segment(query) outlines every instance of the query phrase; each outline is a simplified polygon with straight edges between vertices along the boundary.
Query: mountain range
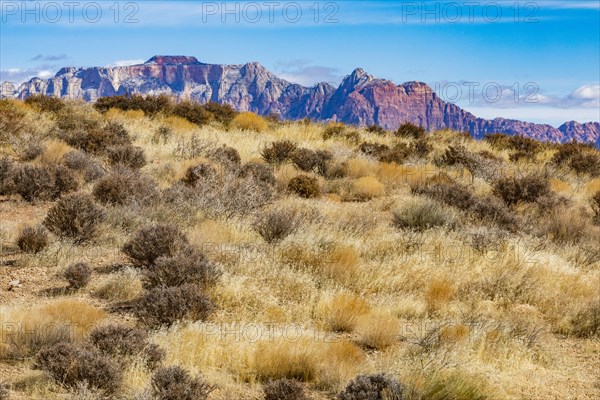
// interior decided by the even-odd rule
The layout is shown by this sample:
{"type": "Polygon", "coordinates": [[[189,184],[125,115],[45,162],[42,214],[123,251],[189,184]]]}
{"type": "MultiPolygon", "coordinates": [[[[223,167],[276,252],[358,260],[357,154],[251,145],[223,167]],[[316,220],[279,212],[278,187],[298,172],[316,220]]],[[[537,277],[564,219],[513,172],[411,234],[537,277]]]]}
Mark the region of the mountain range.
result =
{"type": "Polygon", "coordinates": [[[582,124],[574,121],[568,122],[557,128],[547,125],[500,118],[490,120],[479,118],[452,103],[445,102],[425,83],[412,81],[398,85],[388,80],[374,78],[359,67],[344,79],[337,88],[325,82],[307,87],[281,79],[256,62],[239,65],[206,64],[187,56],[155,56],[142,64],[127,66],[81,68],[67,67],[58,71],[54,77],[47,79],[34,78],[19,85],[6,82],[2,83],[2,97],[26,98],[38,94],[93,101],[100,97],[131,94],[169,94],[179,98],[189,98],[204,102],[212,101],[229,104],[239,111],[251,111],[263,115],[278,114],[285,119],[298,119],[309,118],[321,121],[337,121],[364,126],[376,124],[392,131],[405,122],[417,124],[428,130],[449,129],[469,132],[478,139],[489,133],[517,134],[545,141],[562,142],[573,140],[600,144],[600,123],[592,122],[582,124]]]}

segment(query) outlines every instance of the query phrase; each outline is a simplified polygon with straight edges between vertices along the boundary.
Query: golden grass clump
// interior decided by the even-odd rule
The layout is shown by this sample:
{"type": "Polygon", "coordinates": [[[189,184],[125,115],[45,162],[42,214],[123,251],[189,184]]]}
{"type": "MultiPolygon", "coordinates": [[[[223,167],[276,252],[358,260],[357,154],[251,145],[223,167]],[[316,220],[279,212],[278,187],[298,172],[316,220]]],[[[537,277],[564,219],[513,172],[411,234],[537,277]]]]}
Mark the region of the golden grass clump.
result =
{"type": "Polygon", "coordinates": [[[321,348],[320,343],[308,338],[301,339],[293,338],[283,338],[278,340],[268,341],[262,341],[257,344],[254,354],[253,367],[259,381],[266,381],[285,378],[303,381],[313,381],[318,375],[319,360],[321,348]]]}
{"type": "Polygon", "coordinates": [[[356,326],[355,331],[359,338],[359,343],[366,347],[378,350],[384,350],[397,342],[399,334],[400,326],[398,319],[392,315],[379,311],[371,314],[365,315],[358,319],[356,326]]]}
{"type": "Polygon", "coordinates": [[[80,341],[96,326],[108,317],[102,309],[82,300],[63,298],[47,304],[30,308],[23,306],[16,306],[3,309],[0,313],[0,325],[2,341],[0,348],[0,359],[17,359],[32,356],[43,347],[66,341],[80,341]]]}
{"type": "Polygon", "coordinates": [[[268,127],[268,123],[263,117],[253,113],[249,112],[245,112],[239,114],[233,119],[232,124],[233,127],[242,130],[246,130],[258,132],[264,132],[268,127]]]}
{"type": "Polygon", "coordinates": [[[425,293],[425,297],[427,308],[429,312],[436,312],[441,310],[448,305],[454,294],[455,290],[451,282],[441,279],[435,279],[429,283],[425,293]]]}
{"type": "Polygon", "coordinates": [[[320,313],[328,329],[335,332],[353,332],[360,318],[370,312],[370,306],[367,301],[362,298],[352,294],[343,292],[323,301],[320,305],[320,313]]]}
{"type": "Polygon", "coordinates": [[[353,183],[353,193],[355,197],[359,200],[370,200],[377,197],[381,197],[385,193],[385,189],[384,185],[375,178],[370,176],[360,178],[353,183]]]}
{"type": "Polygon", "coordinates": [[[111,302],[122,302],[132,300],[140,295],[142,291],[142,284],[138,272],[132,268],[128,268],[110,275],[95,288],[92,291],[93,295],[101,299],[111,302]]]}

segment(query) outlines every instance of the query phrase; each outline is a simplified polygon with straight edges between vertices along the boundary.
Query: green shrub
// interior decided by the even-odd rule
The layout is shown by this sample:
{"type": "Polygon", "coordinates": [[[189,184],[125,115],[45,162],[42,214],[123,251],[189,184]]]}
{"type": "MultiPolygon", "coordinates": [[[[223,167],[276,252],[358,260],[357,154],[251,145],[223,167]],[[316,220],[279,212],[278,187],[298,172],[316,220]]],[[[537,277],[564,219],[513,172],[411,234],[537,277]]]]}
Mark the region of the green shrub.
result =
{"type": "Polygon", "coordinates": [[[304,175],[300,175],[291,179],[288,184],[288,190],[296,194],[301,197],[306,198],[317,198],[321,196],[321,189],[317,179],[304,175]]]}
{"type": "Polygon", "coordinates": [[[38,253],[44,249],[48,244],[49,239],[47,230],[41,225],[33,227],[29,226],[24,227],[21,231],[17,239],[17,244],[20,249],[24,252],[33,254],[38,253]]]}
{"type": "Polygon", "coordinates": [[[193,377],[185,370],[178,366],[161,368],[154,373],[151,380],[152,394],[156,400],[202,400],[207,399],[209,394],[215,389],[200,376],[193,377]]]}
{"type": "Polygon", "coordinates": [[[497,180],[493,185],[493,193],[497,196],[503,199],[506,204],[513,205],[519,202],[534,202],[543,196],[547,196],[551,193],[549,181],[545,178],[539,176],[529,175],[522,177],[504,177],[497,180]]]}
{"type": "Polygon", "coordinates": [[[426,133],[425,128],[407,122],[401,125],[394,133],[395,136],[407,138],[420,139],[425,137],[426,133]]]}
{"type": "Polygon", "coordinates": [[[294,152],[297,148],[297,144],[287,140],[279,141],[273,142],[270,146],[266,147],[261,150],[261,155],[265,161],[271,164],[281,164],[288,161],[291,157],[294,152]]]}
{"type": "Polygon", "coordinates": [[[33,368],[48,372],[57,383],[74,388],[82,384],[86,384],[91,388],[98,389],[110,394],[118,390],[121,385],[123,376],[120,367],[112,360],[93,348],[83,347],[78,347],[72,344],[62,343],[41,350],[36,356],[33,368]]]}
{"type": "Polygon", "coordinates": [[[295,210],[284,208],[274,208],[260,213],[253,223],[253,229],[262,236],[267,243],[276,243],[281,241],[298,229],[301,224],[301,218],[295,210]]]}
{"type": "Polygon", "coordinates": [[[358,376],[348,384],[346,388],[338,396],[340,400],[402,400],[404,388],[398,381],[391,377],[381,374],[376,374],[372,375],[362,375],[358,376]]]}
{"type": "Polygon", "coordinates": [[[76,193],[61,198],[49,211],[44,221],[44,225],[53,233],[61,237],[73,239],[77,243],[82,243],[91,239],[95,234],[100,223],[104,218],[104,212],[102,208],[96,205],[92,197],[86,194],[76,193]]]}
{"type": "Polygon", "coordinates": [[[297,380],[285,378],[271,381],[263,386],[264,395],[264,400],[308,400],[309,398],[305,392],[303,384],[297,380]]]}
{"type": "Polygon", "coordinates": [[[137,265],[143,267],[148,267],[154,264],[157,259],[161,257],[172,257],[183,252],[189,251],[189,243],[187,238],[177,227],[170,225],[153,225],[138,230],[133,236],[123,247],[123,252],[137,265]]]}
{"type": "Polygon", "coordinates": [[[130,145],[119,145],[117,146],[111,146],[106,149],[106,155],[111,165],[122,166],[133,169],[139,169],[146,165],[147,161],[143,149],[139,147],[130,145]]]}
{"type": "Polygon", "coordinates": [[[86,286],[89,282],[91,278],[92,274],[92,270],[90,266],[86,263],[78,263],[72,264],[64,271],[63,275],[64,279],[69,283],[70,288],[76,289],[80,289],[86,286]]]}
{"type": "Polygon", "coordinates": [[[152,289],[135,301],[133,311],[137,318],[143,323],[149,327],[154,328],[158,328],[162,326],[170,326],[176,322],[185,320],[196,321],[205,319],[214,311],[214,306],[210,300],[203,292],[199,285],[187,285],[168,287],[157,287],[152,289]]]}
{"type": "Polygon", "coordinates": [[[142,280],[144,288],[151,289],[158,287],[169,287],[180,286],[188,284],[193,284],[205,287],[214,283],[219,279],[221,272],[217,266],[206,258],[203,254],[196,251],[190,251],[186,254],[181,254],[170,257],[161,257],[157,259],[153,265],[145,270],[142,280]]]}

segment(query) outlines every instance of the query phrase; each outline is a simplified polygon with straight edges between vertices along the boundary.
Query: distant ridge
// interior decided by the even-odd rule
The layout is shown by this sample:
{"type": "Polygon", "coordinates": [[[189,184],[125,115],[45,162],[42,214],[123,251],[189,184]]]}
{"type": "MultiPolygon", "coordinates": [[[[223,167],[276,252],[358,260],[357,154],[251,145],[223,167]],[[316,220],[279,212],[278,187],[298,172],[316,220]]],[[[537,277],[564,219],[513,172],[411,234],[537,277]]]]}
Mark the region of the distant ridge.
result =
{"type": "Polygon", "coordinates": [[[426,84],[421,82],[409,82],[399,85],[387,80],[374,78],[359,67],[346,77],[337,88],[327,83],[306,87],[279,78],[256,62],[239,65],[206,64],[191,56],[166,56],[156,55],[143,64],[127,66],[80,68],[64,67],[54,77],[47,79],[34,78],[18,86],[3,82],[1,96],[24,99],[32,95],[40,94],[93,101],[101,97],[138,93],[143,94],[169,94],[179,98],[191,98],[203,102],[211,101],[230,104],[239,111],[251,111],[264,115],[275,113],[286,119],[309,118],[322,121],[339,121],[351,124],[364,125],[376,124],[388,129],[395,129],[404,122],[411,122],[422,126],[428,130],[449,129],[469,132],[478,139],[489,133],[517,134],[545,141],[562,142],[574,140],[585,142],[600,143],[600,123],[592,122],[582,124],[574,121],[568,122],[558,128],[547,125],[500,118],[489,120],[479,118],[455,105],[444,101],[426,84]]]}

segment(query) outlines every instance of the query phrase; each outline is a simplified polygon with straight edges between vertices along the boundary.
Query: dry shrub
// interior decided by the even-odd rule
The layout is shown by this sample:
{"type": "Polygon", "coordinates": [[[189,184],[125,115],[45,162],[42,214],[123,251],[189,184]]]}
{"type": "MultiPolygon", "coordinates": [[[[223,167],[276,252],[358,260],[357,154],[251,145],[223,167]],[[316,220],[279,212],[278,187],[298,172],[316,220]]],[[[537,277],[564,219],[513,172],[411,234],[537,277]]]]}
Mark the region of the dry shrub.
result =
{"type": "Polygon", "coordinates": [[[147,289],[152,289],[158,287],[167,287],[180,286],[188,284],[193,284],[200,285],[205,287],[214,283],[218,280],[221,274],[220,270],[201,253],[197,251],[192,251],[188,254],[182,254],[171,257],[159,257],[152,266],[145,271],[142,279],[143,287],[147,289]]]}
{"type": "Polygon", "coordinates": [[[156,183],[151,179],[142,173],[129,170],[125,168],[118,168],[98,181],[93,188],[93,195],[96,200],[102,204],[121,205],[132,203],[148,204],[158,199],[159,193],[156,183]]]}
{"type": "Polygon", "coordinates": [[[449,303],[453,296],[455,291],[454,287],[450,281],[438,279],[435,279],[429,283],[425,293],[425,299],[427,306],[428,312],[436,312],[441,310],[449,303]]]}
{"type": "Polygon", "coordinates": [[[316,172],[323,175],[327,173],[328,162],[332,160],[333,156],[329,151],[321,150],[314,151],[309,149],[301,148],[294,151],[291,155],[292,162],[301,170],[307,172],[316,172]]]}
{"type": "Polygon", "coordinates": [[[43,347],[63,342],[80,341],[87,335],[89,331],[106,318],[105,311],[81,300],[69,299],[60,299],[46,305],[31,307],[22,306],[3,309],[0,315],[0,335],[3,339],[0,345],[0,359],[20,359],[32,356],[43,347]]]}
{"type": "Polygon", "coordinates": [[[359,252],[354,248],[349,246],[339,245],[325,246],[316,250],[312,250],[296,244],[293,244],[284,248],[281,253],[282,262],[289,264],[297,268],[308,268],[311,273],[345,284],[351,282],[358,272],[358,264],[360,257],[359,252]]]}
{"type": "Polygon", "coordinates": [[[66,268],[63,274],[64,279],[68,282],[70,287],[74,289],[80,289],[86,286],[89,282],[91,278],[92,274],[92,269],[88,264],[84,263],[75,263],[66,268]]]}
{"type": "Polygon", "coordinates": [[[209,384],[200,376],[193,377],[185,370],[178,366],[159,368],[152,376],[151,383],[153,398],[157,400],[203,400],[207,399],[209,395],[215,388],[209,384]]]}
{"type": "Polygon", "coordinates": [[[317,378],[319,365],[319,349],[312,340],[301,338],[293,341],[283,339],[264,341],[258,342],[254,353],[253,364],[257,378],[263,382],[275,379],[294,379],[305,382],[317,378]]]}
{"type": "Polygon", "coordinates": [[[594,213],[594,218],[593,216],[594,221],[596,224],[600,224],[600,191],[598,191],[592,196],[590,200],[590,204],[594,213]]]}
{"type": "Polygon", "coordinates": [[[123,252],[137,265],[143,267],[148,267],[154,264],[157,259],[161,257],[173,257],[181,252],[189,249],[189,243],[187,238],[176,226],[170,225],[153,225],[138,230],[133,236],[123,247],[123,252]]]}
{"type": "Polygon", "coordinates": [[[342,139],[353,144],[358,144],[361,138],[359,132],[355,130],[350,130],[347,126],[342,123],[329,123],[325,128],[322,135],[324,140],[334,139],[332,138],[342,139]]]}
{"type": "Polygon", "coordinates": [[[81,193],[75,193],[62,198],[49,210],[44,222],[44,224],[50,231],[58,236],[71,239],[78,243],[82,243],[90,240],[96,233],[98,227],[104,218],[105,214],[102,208],[95,204],[92,196],[81,193]]]}
{"type": "Polygon", "coordinates": [[[36,142],[29,142],[22,151],[18,151],[18,154],[20,161],[31,161],[39,157],[43,154],[45,150],[45,146],[43,144],[36,142]]]}
{"type": "Polygon", "coordinates": [[[541,234],[560,244],[576,244],[584,237],[589,234],[589,219],[579,210],[573,210],[562,207],[550,212],[547,218],[540,221],[539,230],[541,234]]]}
{"type": "Polygon", "coordinates": [[[160,144],[161,141],[164,145],[165,144],[172,138],[174,134],[172,129],[168,126],[160,126],[155,132],[152,137],[152,143],[155,144],[160,144]]]}
{"type": "Polygon", "coordinates": [[[239,152],[235,148],[224,145],[220,147],[209,152],[208,156],[212,159],[225,165],[232,167],[239,167],[241,163],[241,158],[239,152]]]}
{"type": "Polygon", "coordinates": [[[213,118],[217,121],[228,127],[236,116],[237,114],[233,107],[228,104],[223,103],[219,103],[210,101],[203,106],[205,110],[212,114],[213,118]]]}
{"type": "Polygon", "coordinates": [[[23,199],[30,202],[38,200],[52,200],[57,198],[64,194],[74,191],[78,188],[78,184],[72,172],[64,166],[58,165],[36,165],[24,164],[15,168],[12,179],[14,183],[14,189],[16,193],[20,194],[23,199]]]}
{"type": "Polygon", "coordinates": [[[139,147],[130,145],[118,145],[116,146],[111,146],[106,149],[106,156],[111,165],[121,166],[133,169],[139,169],[146,165],[147,161],[143,149],[139,147]]]}
{"type": "Polygon", "coordinates": [[[13,177],[14,164],[8,157],[4,157],[0,159],[0,195],[8,195],[14,193],[15,187],[13,177]]]}
{"type": "Polygon", "coordinates": [[[300,175],[291,179],[288,184],[288,190],[291,192],[296,194],[301,197],[306,198],[317,198],[321,196],[321,189],[318,180],[314,178],[304,175],[300,175]]]}
{"type": "Polygon", "coordinates": [[[122,124],[115,122],[108,122],[105,126],[84,130],[76,130],[63,134],[62,139],[71,146],[93,154],[104,154],[109,147],[114,146],[122,146],[131,145],[131,139],[127,131],[122,124]]]}
{"type": "Polygon", "coordinates": [[[65,154],[63,158],[63,162],[66,167],[72,170],[82,172],[85,182],[91,182],[104,176],[105,172],[101,164],[84,152],[79,150],[71,151],[65,154]]]}
{"type": "Polygon", "coordinates": [[[266,131],[268,127],[268,123],[263,117],[253,113],[249,112],[244,112],[237,115],[232,121],[232,126],[237,129],[258,132],[262,132],[266,131]]]}
{"type": "Polygon", "coordinates": [[[352,332],[355,328],[360,318],[368,314],[370,310],[370,306],[365,300],[350,293],[339,293],[332,298],[325,301],[320,304],[320,312],[328,328],[335,332],[352,332]]]}
{"type": "Polygon", "coordinates": [[[370,200],[374,198],[383,196],[385,192],[385,188],[383,184],[373,177],[363,177],[356,180],[353,184],[353,192],[354,198],[360,201],[365,201],[370,200]]]}
{"type": "Polygon", "coordinates": [[[339,395],[340,400],[403,400],[403,387],[398,381],[391,377],[381,374],[375,374],[373,375],[362,375],[358,376],[352,381],[348,385],[339,395]]]}
{"type": "Polygon", "coordinates": [[[128,357],[141,356],[146,361],[146,365],[152,369],[156,368],[162,361],[165,356],[165,352],[156,345],[148,342],[148,334],[143,330],[127,326],[110,324],[95,328],[90,334],[89,341],[93,345],[101,352],[112,357],[128,357]]]}
{"type": "Polygon", "coordinates": [[[421,232],[436,227],[453,227],[456,222],[456,213],[436,201],[424,198],[413,199],[403,204],[393,212],[393,225],[399,229],[409,229],[421,232]]]}
{"type": "Polygon", "coordinates": [[[600,338],[600,299],[596,299],[585,306],[583,309],[578,312],[572,320],[572,331],[577,337],[588,338],[594,338],[592,337],[600,338]]]}
{"type": "Polygon", "coordinates": [[[184,176],[181,181],[187,186],[196,188],[202,185],[214,185],[217,175],[217,171],[215,167],[211,164],[204,162],[195,166],[189,167],[186,171],[184,176]]]}
{"type": "Polygon", "coordinates": [[[433,147],[426,138],[421,138],[416,140],[411,144],[409,148],[410,154],[419,158],[426,157],[433,149],[433,147]]]}
{"type": "Polygon", "coordinates": [[[588,145],[580,143],[567,143],[559,146],[558,150],[554,155],[551,161],[554,165],[564,166],[570,168],[580,174],[587,174],[593,177],[600,176],[600,156],[594,148],[588,145]]]}
{"type": "Polygon", "coordinates": [[[396,343],[398,339],[400,326],[397,318],[391,315],[379,312],[380,313],[369,314],[359,318],[356,325],[355,332],[358,336],[359,343],[368,348],[379,350],[384,350],[396,343]]]}
{"type": "Polygon", "coordinates": [[[266,162],[272,164],[281,164],[288,161],[297,148],[297,144],[287,140],[282,141],[275,141],[265,148],[261,149],[261,155],[266,162]]]}
{"type": "Polygon", "coordinates": [[[408,122],[401,125],[394,133],[395,136],[407,138],[420,139],[425,137],[426,133],[425,128],[415,125],[408,122]]]}
{"type": "Polygon", "coordinates": [[[25,99],[25,103],[34,107],[43,112],[57,113],[63,109],[65,105],[62,99],[58,97],[49,96],[41,95],[33,95],[25,99]]]}
{"type": "Polygon", "coordinates": [[[2,382],[0,382],[0,400],[10,400],[10,390],[8,385],[2,382]]]}
{"type": "Polygon", "coordinates": [[[453,181],[451,178],[444,174],[439,174],[430,178],[423,183],[412,187],[412,193],[426,196],[463,210],[467,210],[475,204],[476,199],[471,190],[465,186],[453,181]]]}
{"type": "Polygon", "coordinates": [[[268,243],[276,243],[281,241],[291,234],[292,234],[302,225],[301,217],[294,209],[281,207],[276,207],[260,213],[253,223],[253,229],[268,243]]]}
{"type": "Polygon", "coordinates": [[[378,125],[374,124],[369,126],[366,129],[367,132],[372,133],[378,135],[385,135],[387,132],[384,128],[378,125]]]}
{"type": "Polygon", "coordinates": [[[214,306],[208,297],[203,292],[201,286],[189,285],[162,288],[162,287],[152,289],[135,301],[133,312],[142,323],[152,328],[158,328],[164,325],[169,326],[176,322],[184,320],[196,321],[205,319],[214,311],[214,306]]]}
{"type": "Polygon", "coordinates": [[[299,381],[292,379],[287,379],[283,378],[269,382],[263,386],[264,396],[264,400],[308,400],[304,387],[299,381]]]}
{"type": "Polygon", "coordinates": [[[38,225],[34,227],[27,226],[22,229],[17,239],[17,244],[19,248],[22,251],[26,253],[31,253],[33,254],[38,253],[44,249],[48,244],[49,239],[47,230],[45,229],[43,225],[38,225]]]}
{"type": "Polygon", "coordinates": [[[368,156],[379,158],[381,154],[390,150],[390,147],[384,144],[378,143],[364,142],[359,146],[358,150],[362,153],[368,156]]]}
{"type": "Polygon", "coordinates": [[[186,100],[180,102],[176,104],[172,111],[174,115],[186,119],[192,123],[201,126],[209,123],[213,118],[212,114],[205,110],[205,109],[200,103],[193,101],[186,100]]]}
{"type": "Polygon", "coordinates": [[[239,172],[239,176],[243,178],[251,177],[258,181],[274,186],[276,183],[276,178],[271,167],[267,164],[260,163],[256,162],[249,162],[242,166],[239,172]]]}
{"type": "Polygon", "coordinates": [[[519,202],[534,202],[540,198],[540,197],[547,196],[551,193],[549,180],[540,176],[529,175],[520,178],[518,177],[504,177],[497,180],[493,186],[493,193],[504,200],[505,203],[509,205],[513,205],[519,202]]]}
{"type": "Polygon", "coordinates": [[[171,98],[167,94],[145,96],[138,94],[132,94],[134,95],[103,97],[98,99],[94,105],[97,110],[102,113],[106,113],[113,108],[125,111],[142,111],[146,114],[152,116],[161,112],[169,113],[173,106],[171,98]]]}
{"type": "Polygon", "coordinates": [[[48,372],[56,382],[69,387],[76,387],[82,384],[85,384],[92,388],[98,389],[110,394],[118,390],[122,382],[123,376],[122,372],[118,364],[95,349],[91,347],[79,347],[72,344],[64,343],[60,343],[50,347],[46,348],[42,350],[37,354],[33,368],[48,372]]]}
{"type": "Polygon", "coordinates": [[[142,285],[138,275],[137,271],[131,268],[127,268],[110,277],[95,289],[93,293],[96,297],[109,301],[126,302],[130,301],[139,296],[142,290],[142,285]]]}
{"type": "Polygon", "coordinates": [[[423,151],[421,147],[417,148],[410,147],[403,143],[398,143],[391,148],[387,150],[380,153],[378,157],[379,161],[383,162],[400,164],[404,162],[409,155],[413,152],[421,153],[423,151]]]}

